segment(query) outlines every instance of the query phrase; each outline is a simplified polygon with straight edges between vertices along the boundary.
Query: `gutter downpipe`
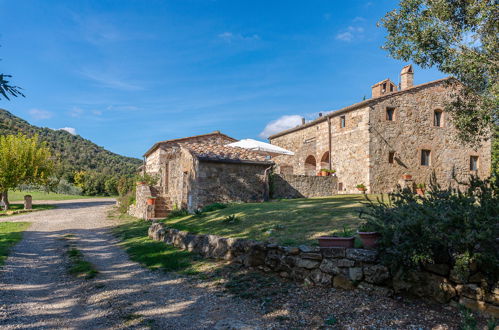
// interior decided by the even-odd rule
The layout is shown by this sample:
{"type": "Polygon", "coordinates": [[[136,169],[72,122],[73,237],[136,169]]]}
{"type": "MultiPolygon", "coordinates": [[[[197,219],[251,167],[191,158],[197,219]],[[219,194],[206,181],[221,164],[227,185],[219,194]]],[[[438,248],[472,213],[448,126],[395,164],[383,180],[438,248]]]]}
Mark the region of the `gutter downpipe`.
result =
{"type": "Polygon", "coordinates": [[[332,149],[332,144],[331,139],[332,135],[331,128],[331,118],[328,114],[327,118],[328,124],[328,144],[329,160],[328,162],[329,170],[332,170],[332,153],[331,155],[332,149]]]}

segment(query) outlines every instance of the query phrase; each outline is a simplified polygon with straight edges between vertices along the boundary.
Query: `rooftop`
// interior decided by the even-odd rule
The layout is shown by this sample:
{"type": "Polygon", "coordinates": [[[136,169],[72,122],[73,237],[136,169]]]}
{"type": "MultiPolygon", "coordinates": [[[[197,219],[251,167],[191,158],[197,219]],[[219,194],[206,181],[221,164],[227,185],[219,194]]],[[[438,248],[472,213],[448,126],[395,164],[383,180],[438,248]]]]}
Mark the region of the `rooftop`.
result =
{"type": "Polygon", "coordinates": [[[201,160],[213,161],[247,163],[254,163],[271,164],[274,163],[262,155],[250,150],[237,147],[232,147],[220,145],[203,143],[197,143],[193,142],[184,144],[181,146],[187,149],[196,157],[201,160]]]}

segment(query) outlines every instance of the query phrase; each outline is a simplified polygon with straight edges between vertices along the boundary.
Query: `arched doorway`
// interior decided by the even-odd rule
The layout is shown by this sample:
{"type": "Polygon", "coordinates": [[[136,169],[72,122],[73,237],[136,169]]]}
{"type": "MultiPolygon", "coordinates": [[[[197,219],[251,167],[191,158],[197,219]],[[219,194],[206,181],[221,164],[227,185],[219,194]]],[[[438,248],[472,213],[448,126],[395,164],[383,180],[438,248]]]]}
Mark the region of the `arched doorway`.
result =
{"type": "Polygon", "coordinates": [[[311,176],[315,176],[316,174],[316,160],[314,156],[311,155],[307,157],[305,161],[305,174],[311,176]]]}
{"type": "Polygon", "coordinates": [[[329,158],[330,156],[328,151],[324,153],[321,159],[321,164],[320,162],[321,169],[329,169],[329,158]]]}

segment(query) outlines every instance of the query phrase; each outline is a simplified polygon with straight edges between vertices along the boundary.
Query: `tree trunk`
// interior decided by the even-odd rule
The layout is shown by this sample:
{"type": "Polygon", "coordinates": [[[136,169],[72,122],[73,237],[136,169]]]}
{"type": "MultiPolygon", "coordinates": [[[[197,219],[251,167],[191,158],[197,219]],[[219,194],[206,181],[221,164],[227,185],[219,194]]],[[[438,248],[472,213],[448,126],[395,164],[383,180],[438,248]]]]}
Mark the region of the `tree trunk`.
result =
{"type": "Polygon", "coordinates": [[[8,193],[7,189],[6,191],[2,191],[0,194],[0,204],[3,208],[4,212],[5,211],[9,209],[8,193]]]}

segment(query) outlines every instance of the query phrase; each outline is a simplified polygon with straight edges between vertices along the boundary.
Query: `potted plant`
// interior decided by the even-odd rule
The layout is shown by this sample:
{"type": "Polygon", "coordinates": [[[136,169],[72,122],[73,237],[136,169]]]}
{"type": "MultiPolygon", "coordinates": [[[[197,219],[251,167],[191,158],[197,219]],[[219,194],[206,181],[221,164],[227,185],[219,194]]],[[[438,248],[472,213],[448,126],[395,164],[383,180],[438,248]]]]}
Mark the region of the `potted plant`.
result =
{"type": "Polygon", "coordinates": [[[364,184],[359,184],[355,187],[364,194],[365,194],[367,189],[364,184]]]}
{"type": "Polygon", "coordinates": [[[144,181],[137,181],[136,184],[139,185],[144,185],[147,183],[144,181]]]}
{"type": "Polygon", "coordinates": [[[406,180],[410,180],[412,179],[412,175],[406,173],[404,174],[403,175],[403,179],[406,180]]]}
{"type": "Polygon", "coordinates": [[[148,197],[147,200],[147,205],[155,205],[155,203],[156,197],[150,196],[152,197],[148,197]]]}
{"type": "Polygon", "coordinates": [[[426,187],[424,183],[421,183],[416,185],[416,193],[420,196],[424,196],[425,192],[425,189],[426,187]]]}
{"type": "Polygon", "coordinates": [[[329,174],[327,169],[321,169],[318,174],[318,176],[328,176],[329,174]]]}
{"type": "Polygon", "coordinates": [[[369,249],[375,248],[380,237],[381,237],[380,233],[376,232],[375,227],[372,225],[368,223],[363,223],[359,228],[357,234],[358,232],[359,237],[361,240],[364,248],[369,249]]]}
{"type": "Polygon", "coordinates": [[[343,232],[336,233],[332,236],[322,236],[318,238],[319,247],[324,248],[339,247],[350,248],[354,247],[355,238],[352,231],[345,228],[347,227],[343,227],[343,232]]]}
{"type": "Polygon", "coordinates": [[[416,186],[416,194],[418,194],[420,196],[424,196],[424,193],[426,189],[426,185],[423,183],[418,183],[416,186]]]}

